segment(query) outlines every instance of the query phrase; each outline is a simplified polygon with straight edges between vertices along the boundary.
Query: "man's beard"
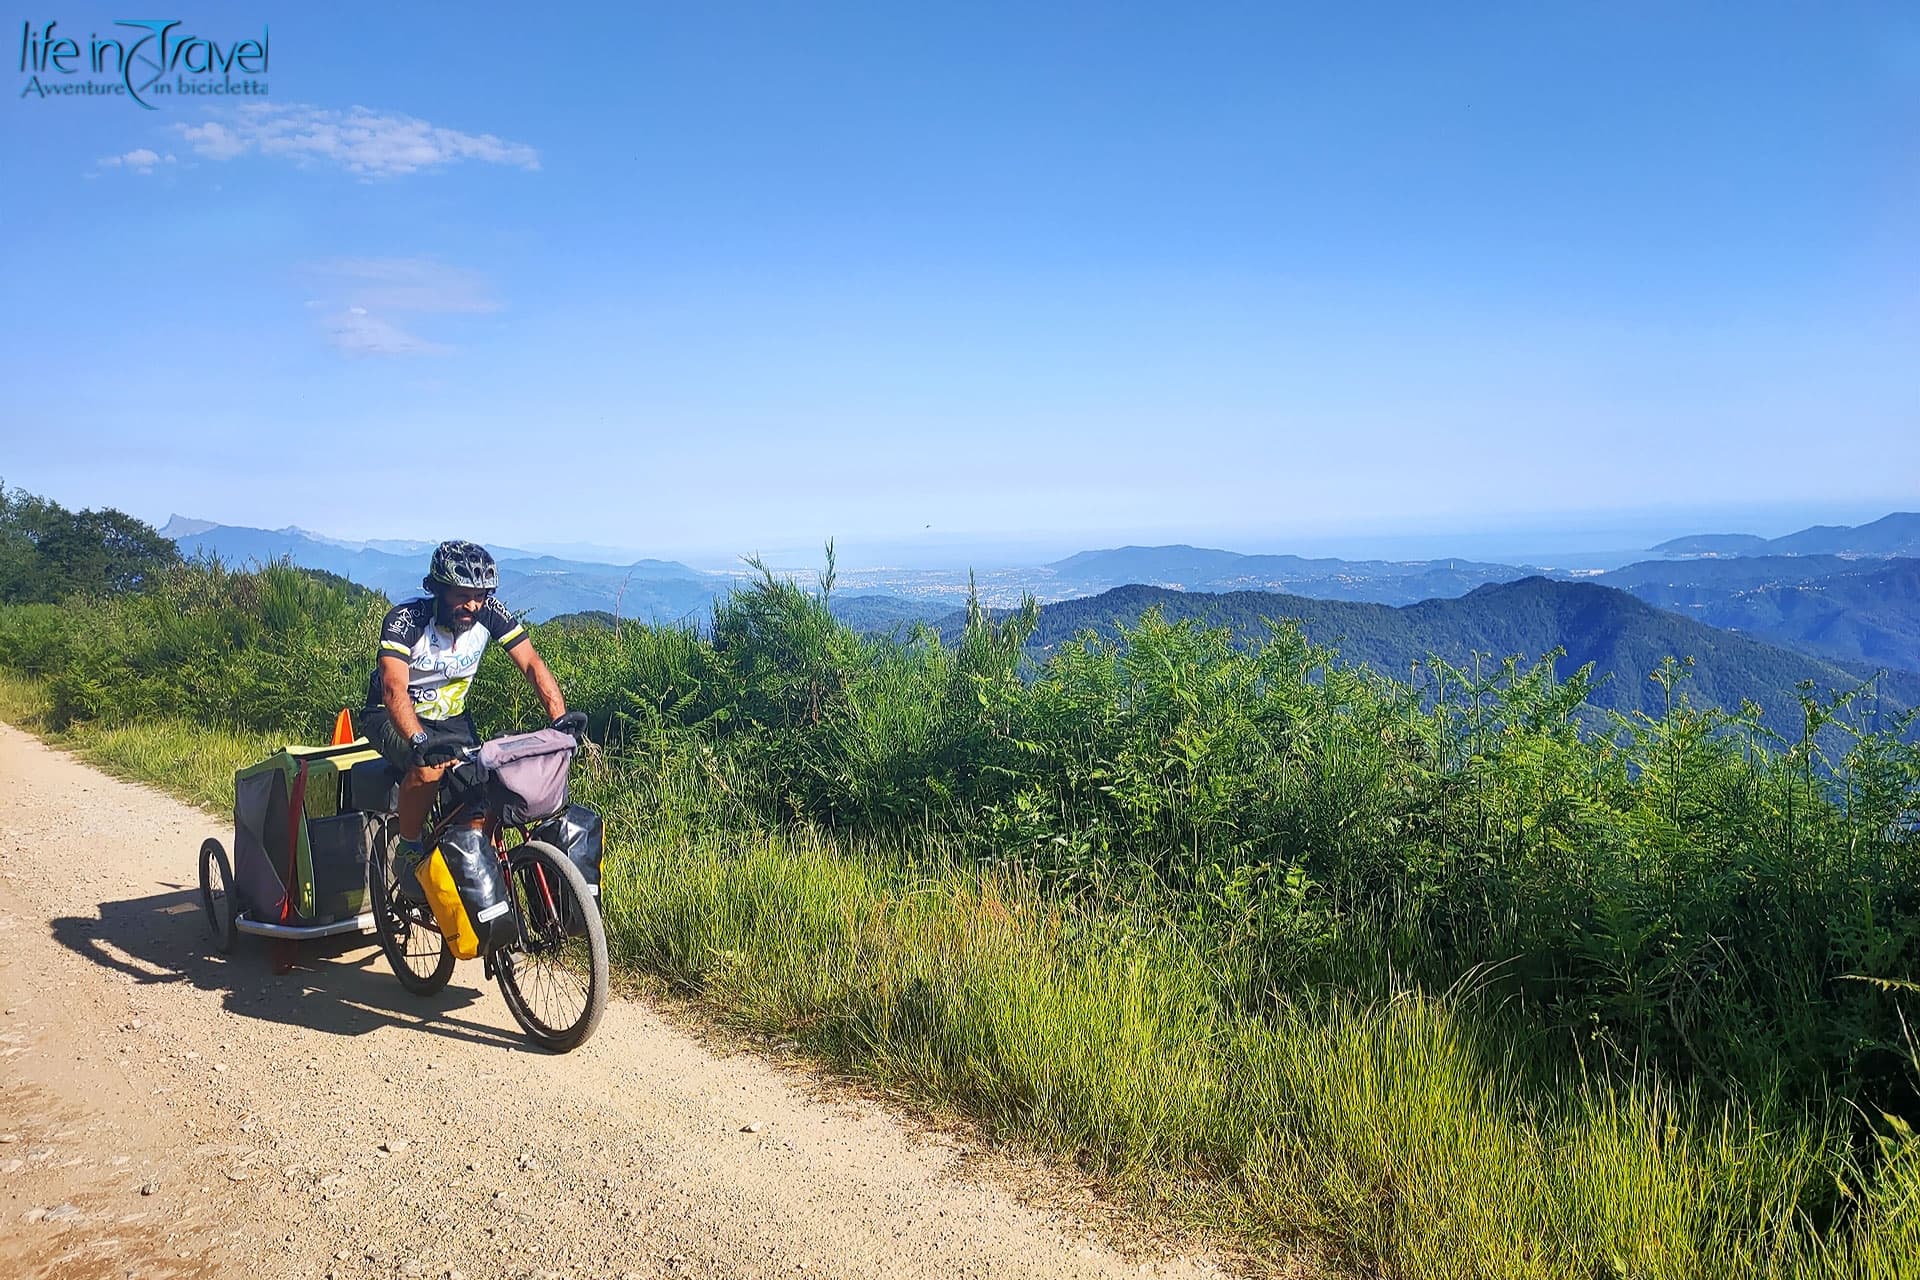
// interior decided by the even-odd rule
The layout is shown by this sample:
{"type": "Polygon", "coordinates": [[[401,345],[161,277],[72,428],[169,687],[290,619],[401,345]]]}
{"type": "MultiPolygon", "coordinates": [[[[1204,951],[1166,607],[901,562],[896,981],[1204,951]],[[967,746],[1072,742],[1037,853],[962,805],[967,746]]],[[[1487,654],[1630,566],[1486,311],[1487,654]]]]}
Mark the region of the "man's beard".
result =
{"type": "Polygon", "coordinates": [[[436,596],[435,600],[436,620],[442,627],[457,634],[470,629],[477,620],[477,611],[463,619],[454,610],[443,598],[436,596]]]}

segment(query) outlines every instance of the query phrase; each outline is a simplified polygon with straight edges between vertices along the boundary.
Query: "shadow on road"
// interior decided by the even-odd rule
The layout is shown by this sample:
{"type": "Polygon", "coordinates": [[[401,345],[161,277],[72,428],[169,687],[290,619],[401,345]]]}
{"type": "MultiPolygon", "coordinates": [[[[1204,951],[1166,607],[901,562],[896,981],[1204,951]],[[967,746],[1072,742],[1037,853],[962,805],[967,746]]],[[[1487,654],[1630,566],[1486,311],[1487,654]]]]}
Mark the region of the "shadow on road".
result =
{"type": "Polygon", "coordinates": [[[456,980],[436,995],[421,997],[407,992],[391,974],[384,956],[369,936],[349,935],[297,944],[293,971],[278,976],[273,971],[275,942],[242,934],[231,954],[214,953],[197,888],[183,887],[150,896],[99,904],[98,917],[68,916],[51,920],[51,936],[71,951],[142,984],[188,983],[197,988],[222,992],[225,1007],[234,1014],[346,1036],[362,1035],[384,1026],[400,1026],[467,1043],[539,1051],[515,1033],[456,1014],[475,1005],[482,993],[456,980]]]}

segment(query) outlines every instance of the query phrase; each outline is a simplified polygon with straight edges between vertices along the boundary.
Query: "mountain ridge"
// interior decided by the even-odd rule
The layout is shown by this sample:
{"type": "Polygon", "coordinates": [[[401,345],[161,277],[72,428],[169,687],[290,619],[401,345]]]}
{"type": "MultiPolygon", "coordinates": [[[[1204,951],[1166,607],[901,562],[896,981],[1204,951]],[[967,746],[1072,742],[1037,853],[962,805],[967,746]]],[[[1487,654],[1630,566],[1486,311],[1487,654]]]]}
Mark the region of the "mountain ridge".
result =
{"type": "MultiPolygon", "coordinates": [[[[1259,592],[1184,592],[1139,584],[1044,606],[1028,649],[1039,658],[1086,629],[1112,640],[1153,607],[1167,620],[1228,627],[1242,641],[1265,633],[1267,621],[1298,620],[1308,640],[1337,649],[1342,659],[1402,680],[1432,656],[1469,668],[1475,652],[1535,659],[1556,648],[1564,649],[1563,674],[1591,662],[1602,679],[1594,694],[1594,706],[1628,712],[1658,710],[1658,690],[1647,677],[1667,657],[1695,659],[1686,687],[1697,702],[1735,710],[1745,698],[1761,705],[1766,725],[1786,737],[1798,736],[1797,683],[1811,679],[1821,691],[1854,689],[1868,673],[1855,666],[1820,659],[1669,613],[1614,587],[1535,576],[1508,583],[1489,583],[1462,597],[1397,606],[1259,592]]],[[[1920,704],[1920,673],[1891,670],[1879,681],[1882,698],[1898,711],[1920,704]]],[[[951,615],[938,626],[943,639],[953,640],[964,623],[964,613],[951,615]]]]}
{"type": "Polygon", "coordinates": [[[1622,588],[1652,605],[1721,628],[1834,661],[1864,663],[1920,672],[1920,557],[1856,558],[1812,555],[1645,562],[1599,577],[1598,583],[1622,588]]]}
{"type": "Polygon", "coordinates": [[[1080,552],[1042,567],[1058,582],[1075,586],[1087,593],[1128,585],[1155,585],[1205,591],[1257,590],[1286,592],[1326,599],[1345,599],[1400,605],[1435,596],[1461,595],[1484,583],[1516,580],[1542,571],[1568,577],[1570,573],[1456,557],[1408,561],[1311,558],[1288,554],[1251,554],[1182,544],[1154,546],[1133,545],[1080,552]]]}
{"type": "MultiPolygon", "coordinates": [[[[669,560],[643,560],[619,566],[533,555],[508,546],[494,549],[504,599],[537,621],[556,614],[605,609],[649,621],[675,622],[704,615],[726,580],[669,560]]],[[[323,539],[301,529],[262,530],[241,526],[217,525],[171,535],[184,556],[210,555],[230,564],[246,565],[284,558],[306,568],[326,570],[399,600],[419,595],[431,544],[405,554],[376,549],[370,544],[323,539]]],[[[182,521],[189,530],[198,521],[182,521]]]]}
{"type": "MultiPolygon", "coordinates": [[[[1584,581],[1623,590],[1669,613],[1830,663],[1920,670],[1920,573],[1901,568],[1920,560],[1816,551],[1665,556],[1607,570],[1549,570],[1466,559],[1353,561],[1282,554],[1247,554],[1183,543],[1084,550],[1045,565],[991,570],[980,578],[983,601],[1004,607],[1028,592],[1057,605],[1139,585],[1216,595],[1242,593],[1267,597],[1264,608],[1289,598],[1398,607],[1471,597],[1487,587],[1539,578],[1566,583],[1584,581]]],[[[534,620],[602,612],[660,624],[705,623],[716,600],[741,581],[737,575],[698,570],[676,561],[646,558],[616,566],[498,546],[503,598],[534,620]]],[[[184,555],[211,554],[236,565],[283,557],[401,599],[418,594],[429,544],[390,540],[348,541],[292,526],[274,531],[219,525],[175,515],[165,527],[184,555]]],[[[891,579],[882,571],[852,571],[835,597],[835,614],[863,633],[905,635],[921,620],[941,624],[967,589],[968,576],[917,571],[891,579]]],[[[1841,527],[1816,526],[1786,540],[1807,548],[1838,537],[1849,546],[1895,545],[1920,518],[1895,513],[1869,525],[1866,544],[1841,527]]],[[[1706,535],[1722,546],[1751,535],[1706,535]]]]}
{"type": "Polygon", "coordinates": [[[1859,526],[1815,525],[1772,540],[1751,534],[1699,534],[1668,540],[1650,548],[1654,553],[1673,557],[1784,554],[1792,555],[1825,554],[1861,556],[1920,556],[1920,512],[1895,512],[1859,526]]]}

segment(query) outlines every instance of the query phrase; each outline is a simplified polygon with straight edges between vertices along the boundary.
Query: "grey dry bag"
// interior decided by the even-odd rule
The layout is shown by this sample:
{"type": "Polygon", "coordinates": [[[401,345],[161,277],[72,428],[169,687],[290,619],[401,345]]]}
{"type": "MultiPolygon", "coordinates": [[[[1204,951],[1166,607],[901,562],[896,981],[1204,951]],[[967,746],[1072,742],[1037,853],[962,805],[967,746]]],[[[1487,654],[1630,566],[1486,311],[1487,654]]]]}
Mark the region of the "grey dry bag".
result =
{"type": "Polygon", "coordinates": [[[561,812],[567,805],[567,784],[572,756],[578,744],[571,734],[552,728],[525,734],[511,735],[487,741],[478,749],[478,761],[486,771],[490,802],[505,825],[518,826],[561,812]]]}

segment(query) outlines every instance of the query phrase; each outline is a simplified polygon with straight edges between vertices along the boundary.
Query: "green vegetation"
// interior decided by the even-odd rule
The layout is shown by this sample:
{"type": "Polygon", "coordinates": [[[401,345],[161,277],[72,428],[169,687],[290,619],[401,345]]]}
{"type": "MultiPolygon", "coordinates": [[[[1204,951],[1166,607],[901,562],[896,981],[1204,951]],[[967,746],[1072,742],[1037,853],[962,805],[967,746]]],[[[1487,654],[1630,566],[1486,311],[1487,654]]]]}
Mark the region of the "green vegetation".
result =
{"type": "MultiPolygon", "coordinates": [[[[1804,697],[1800,732],[1777,738],[1754,715],[1696,709],[1680,664],[1655,669],[1656,712],[1595,716],[1586,676],[1513,661],[1475,672],[1435,662],[1424,691],[1343,664],[1290,628],[1257,642],[1149,615],[1118,644],[1093,637],[1059,643],[1041,669],[1023,667],[1035,610],[995,620],[976,609],[952,643],[864,639],[833,618],[820,596],[769,576],[720,604],[711,635],[636,625],[537,628],[535,640],[608,751],[579,774],[580,793],[607,815],[614,850],[607,891],[615,953],[745,1027],[794,1039],[825,1060],[975,1117],[999,1134],[1074,1157],[1121,1192],[1279,1253],[1297,1249],[1393,1276],[1911,1276],[1920,1257],[1920,1085],[1906,1028],[1920,943],[1920,752],[1898,730],[1867,731],[1856,706],[1804,697]]],[[[269,734],[314,740],[363,691],[379,604],[281,565],[242,575],[198,564],[169,570],[145,593],[0,609],[1,712],[224,809],[226,764],[258,754],[269,734]]],[[[489,732],[535,722],[535,700],[496,654],[475,698],[489,732]]]]}
{"type": "Polygon", "coordinates": [[[73,512],[54,502],[17,489],[9,491],[0,482],[0,603],[61,600],[75,593],[104,594],[139,590],[157,573],[180,559],[175,544],[142,522],[111,508],[73,512]]]}
{"type": "MultiPolygon", "coordinates": [[[[1920,673],[1894,669],[1875,677],[1873,668],[1847,667],[1664,612],[1622,591],[1593,584],[1530,579],[1481,587],[1458,599],[1432,599],[1401,607],[1262,592],[1199,593],[1136,585],[1043,606],[1028,650],[1040,659],[1090,630],[1114,641],[1152,609],[1168,622],[1190,620],[1204,627],[1229,629],[1242,643],[1265,639],[1272,619],[1295,621],[1311,641],[1337,650],[1342,661],[1392,676],[1432,682],[1431,657],[1471,668],[1476,654],[1536,656],[1560,648],[1570,670],[1592,665],[1595,677],[1588,700],[1595,711],[1660,714],[1666,695],[1648,677],[1666,658],[1694,658],[1687,689],[1696,704],[1736,711],[1748,700],[1761,707],[1763,725],[1788,738],[1797,735],[1802,713],[1795,689],[1805,680],[1820,689],[1848,689],[1872,678],[1875,698],[1855,708],[1890,725],[1904,710],[1920,704],[1920,673]]],[[[958,617],[942,626],[943,635],[956,639],[964,622],[958,617]]],[[[1595,714],[1588,723],[1604,727],[1606,717],[1595,714]]]]}
{"type": "Polygon", "coordinates": [[[175,717],[69,722],[64,730],[54,730],[56,719],[47,682],[0,669],[0,721],[39,732],[64,746],[74,748],[94,764],[119,777],[157,784],[209,812],[232,813],[233,775],[240,768],[264,758],[290,740],[289,735],[195,723],[175,717]]]}

